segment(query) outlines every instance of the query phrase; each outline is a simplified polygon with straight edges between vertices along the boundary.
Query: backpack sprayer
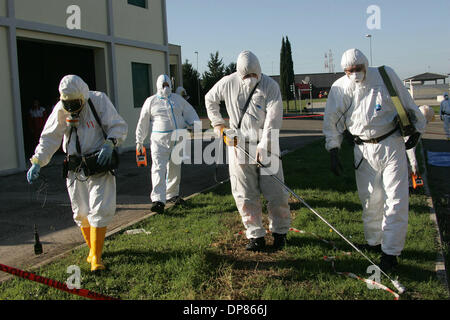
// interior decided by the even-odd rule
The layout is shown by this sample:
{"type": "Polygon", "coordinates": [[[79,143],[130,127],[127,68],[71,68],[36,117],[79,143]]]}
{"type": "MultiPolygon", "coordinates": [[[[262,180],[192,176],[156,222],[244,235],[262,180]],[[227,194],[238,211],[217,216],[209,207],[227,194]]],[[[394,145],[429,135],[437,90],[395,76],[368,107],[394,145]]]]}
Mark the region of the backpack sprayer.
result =
{"type": "Polygon", "coordinates": [[[267,167],[254,157],[250,155],[248,151],[237,143],[237,137],[234,129],[228,129],[226,130],[222,130],[224,142],[229,146],[232,146],[243,152],[249,159],[256,162],[258,166],[268,172],[271,177],[290,193],[301,202],[334,231],[344,240],[360,254],[369,262],[380,270],[380,272],[388,278],[401,295],[405,290],[398,280],[394,280],[369,258],[359,249],[343,235],[333,226],[311,207],[299,196],[292,190],[280,179],[276,176],[272,174],[268,171],[267,167]]]}

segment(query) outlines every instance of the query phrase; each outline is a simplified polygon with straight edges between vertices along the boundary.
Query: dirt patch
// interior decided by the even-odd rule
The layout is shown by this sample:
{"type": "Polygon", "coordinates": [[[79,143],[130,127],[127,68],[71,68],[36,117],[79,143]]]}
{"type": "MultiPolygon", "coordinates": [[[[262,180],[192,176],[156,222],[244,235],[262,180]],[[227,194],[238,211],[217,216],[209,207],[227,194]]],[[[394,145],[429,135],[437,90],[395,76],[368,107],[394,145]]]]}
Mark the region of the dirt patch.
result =
{"type": "MultiPolygon", "coordinates": [[[[256,292],[265,288],[267,278],[278,279],[282,279],[289,278],[290,271],[285,269],[279,268],[280,261],[284,261],[288,260],[288,254],[283,250],[276,251],[272,249],[273,238],[270,232],[265,235],[266,248],[259,252],[253,252],[245,250],[248,240],[245,235],[245,229],[242,223],[239,213],[235,212],[236,213],[223,219],[223,223],[229,231],[224,238],[212,243],[216,255],[224,262],[231,267],[228,272],[227,277],[229,279],[227,287],[229,299],[247,299],[252,298],[247,291],[256,292]]],[[[266,212],[263,215],[263,224],[268,229],[269,224],[266,212]]]]}

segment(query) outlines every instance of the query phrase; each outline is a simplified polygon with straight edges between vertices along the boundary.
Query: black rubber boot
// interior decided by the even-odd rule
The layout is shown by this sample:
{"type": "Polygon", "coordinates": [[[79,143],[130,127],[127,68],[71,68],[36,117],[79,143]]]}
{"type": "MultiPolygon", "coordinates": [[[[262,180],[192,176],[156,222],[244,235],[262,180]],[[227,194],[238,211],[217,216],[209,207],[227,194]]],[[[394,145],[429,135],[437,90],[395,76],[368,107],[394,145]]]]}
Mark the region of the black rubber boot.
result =
{"type": "Polygon", "coordinates": [[[165,204],[161,202],[154,202],[151,208],[151,211],[154,212],[155,212],[159,214],[163,214],[164,212],[164,210],[165,204]]]}
{"type": "Polygon", "coordinates": [[[371,252],[378,253],[382,253],[381,244],[375,245],[374,246],[367,244],[365,244],[360,246],[360,249],[363,249],[371,252]]]}
{"type": "Polygon", "coordinates": [[[273,245],[273,249],[278,250],[280,250],[284,248],[286,244],[286,234],[273,233],[273,239],[274,237],[273,245]]]}
{"type": "Polygon", "coordinates": [[[397,257],[393,255],[391,255],[385,254],[383,251],[380,262],[380,267],[383,271],[387,273],[393,271],[395,271],[395,269],[398,264],[397,257]]]}
{"type": "Polygon", "coordinates": [[[254,238],[250,239],[250,240],[246,247],[246,250],[251,251],[259,251],[265,248],[265,241],[264,237],[259,237],[261,238],[254,238]]]}
{"type": "Polygon", "coordinates": [[[173,197],[168,200],[167,199],[167,203],[170,203],[174,205],[174,206],[181,205],[185,204],[185,200],[183,200],[180,196],[176,196],[174,197],[173,197]]]}

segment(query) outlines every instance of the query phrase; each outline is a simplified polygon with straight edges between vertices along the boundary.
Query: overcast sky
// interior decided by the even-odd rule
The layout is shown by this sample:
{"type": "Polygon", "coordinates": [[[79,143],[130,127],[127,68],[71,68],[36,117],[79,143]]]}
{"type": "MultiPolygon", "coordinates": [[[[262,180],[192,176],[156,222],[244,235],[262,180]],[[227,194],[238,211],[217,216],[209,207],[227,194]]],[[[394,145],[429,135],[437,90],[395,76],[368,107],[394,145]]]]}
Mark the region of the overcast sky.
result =
{"type": "Polygon", "coordinates": [[[372,34],[372,57],[373,65],[388,65],[394,68],[402,79],[414,75],[426,72],[445,74],[450,73],[450,0],[370,0],[314,0],[167,0],[167,11],[169,43],[181,45],[183,63],[187,58],[196,69],[198,55],[199,72],[204,72],[211,53],[218,51],[225,64],[235,61],[240,51],[247,49],[253,51],[259,58],[263,73],[270,75],[279,73],[279,60],[282,36],[288,36],[291,43],[295,73],[314,73],[327,72],[324,65],[325,53],[332,52],[334,59],[335,71],[342,71],[340,64],[342,53],[347,49],[355,47],[363,51],[370,61],[370,39],[365,35],[372,34]],[[366,12],[371,5],[379,8],[379,16],[374,10],[366,12]]]}

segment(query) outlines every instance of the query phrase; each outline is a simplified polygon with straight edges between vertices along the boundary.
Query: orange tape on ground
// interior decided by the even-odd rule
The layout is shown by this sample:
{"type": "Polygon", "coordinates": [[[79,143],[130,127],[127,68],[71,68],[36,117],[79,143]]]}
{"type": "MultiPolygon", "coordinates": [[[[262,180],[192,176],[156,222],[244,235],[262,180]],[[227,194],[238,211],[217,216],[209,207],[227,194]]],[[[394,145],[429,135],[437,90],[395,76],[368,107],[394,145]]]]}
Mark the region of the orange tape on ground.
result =
{"type": "Polygon", "coordinates": [[[319,115],[314,115],[298,116],[288,116],[282,118],[284,119],[290,119],[301,118],[316,117],[322,117],[325,115],[321,114],[317,114],[319,115]]]}
{"type": "Polygon", "coordinates": [[[15,268],[2,264],[0,264],[0,270],[18,277],[22,278],[43,284],[65,292],[87,298],[95,300],[120,300],[115,298],[96,293],[86,289],[69,289],[66,284],[57,281],[28,272],[15,268]]]}

